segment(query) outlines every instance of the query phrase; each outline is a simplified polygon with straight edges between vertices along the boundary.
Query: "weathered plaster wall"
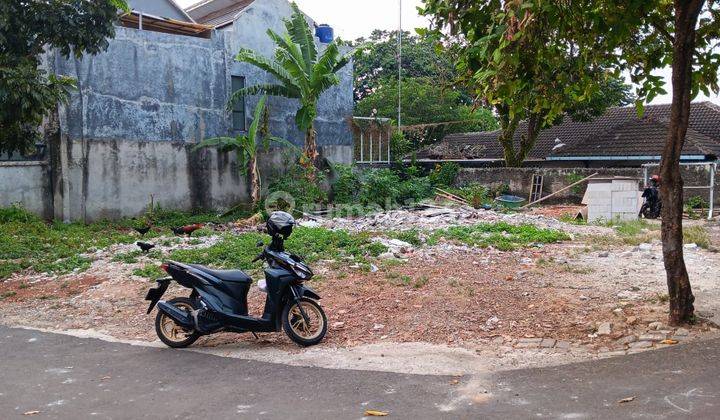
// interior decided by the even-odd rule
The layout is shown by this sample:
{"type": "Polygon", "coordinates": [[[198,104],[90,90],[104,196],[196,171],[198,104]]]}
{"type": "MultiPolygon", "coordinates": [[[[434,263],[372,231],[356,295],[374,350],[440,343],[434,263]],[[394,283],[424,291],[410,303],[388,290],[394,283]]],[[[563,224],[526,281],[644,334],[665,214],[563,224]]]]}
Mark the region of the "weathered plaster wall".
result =
{"type": "Polygon", "coordinates": [[[6,207],[19,202],[28,210],[43,217],[52,218],[51,197],[48,166],[46,162],[0,162],[0,207],[6,207]]]}
{"type": "MultiPolygon", "coordinates": [[[[587,177],[597,172],[601,177],[622,176],[636,177],[641,181],[643,174],[642,168],[511,168],[500,167],[496,168],[462,168],[456,181],[456,185],[466,185],[472,183],[478,183],[488,187],[497,188],[505,184],[509,186],[512,193],[527,199],[530,192],[533,173],[544,175],[543,196],[559,190],[571,184],[579,177],[587,177]]],[[[709,185],[709,174],[704,168],[696,167],[683,167],[682,172],[685,186],[709,185]]],[[[567,202],[579,203],[583,196],[586,184],[578,188],[573,188],[561,193],[547,201],[548,203],[567,202]]],[[[708,199],[709,195],[708,190],[685,190],[685,199],[698,195],[708,199]]],[[[716,175],[715,192],[715,202],[720,206],[720,176],[716,175]]]]}
{"type": "MultiPolygon", "coordinates": [[[[88,220],[134,216],[143,212],[152,193],[157,203],[170,208],[186,209],[205,208],[226,208],[249,198],[246,181],[240,174],[232,154],[218,154],[214,151],[190,152],[193,145],[208,137],[234,135],[230,113],[225,110],[230,95],[231,75],[244,76],[248,85],[273,82],[265,72],[232,59],[241,46],[273,54],[274,46],[265,32],[269,28],[281,33],[285,30],[281,19],[292,13],[286,0],[257,0],[238,20],[231,30],[214,32],[210,40],[119,27],[106,52],[77,59],[52,58],[50,66],[55,73],[72,76],[78,80],[78,90],[72,93],[67,106],[61,106],[58,113],[60,136],[51,146],[53,157],[53,205],[55,217],[66,220],[88,220]]],[[[352,65],[341,71],[341,84],[327,91],[321,99],[317,125],[319,150],[333,161],[352,162],[352,136],[346,119],[352,114],[352,65]]],[[[295,128],[294,116],[299,104],[294,100],[269,97],[270,132],[302,146],[305,136],[295,128]]],[[[263,157],[261,163],[268,173],[282,171],[281,152],[263,157]]],[[[247,125],[259,97],[247,97],[246,101],[247,125]]]]}
{"type": "MultiPolygon", "coordinates": [[[[265,72],[247,64],[236,62],[232,59],[239,48],[249,48],[260,52],[269,57],[273,57],[275,45],[266,33],[269,28],[279,34],[286,32],[283,20],[293,14],[290,5],[286,0],[257,0],[239,16],[230,30],[222,31],[225,36],[226,50],[230,52],[229,61],[229,71],[231,75],[245,76],[247,85],[259,83],[275,83],[274,79],[265,72]]],[[[322,154],[341,158],[344,163],[352,163],[352,151],[337,152],[338,149],[351,148],[353,143],[352,134],[347,119],[353,112],[353,69],[352,62],[339,71],[340,84],[327,90],[320,98],[316,123],[319,147],[331,146],[332,150],[322,154]]],[[[268,101],[271,119],[271,129],[273,134],[287,139],[298,145],[303,145],[305,135],[297,130],[294,120],[299,105],[297,100],[270,97],[268,101]]],[[[247,98],[247,107],[249,113],[254,108],[258,98],[247,98]]],[[[324,45],[316,42],[319,52],[323,53],[324,45]]],[[[343,49],[346,54],[350,49],[343,49]]]]}

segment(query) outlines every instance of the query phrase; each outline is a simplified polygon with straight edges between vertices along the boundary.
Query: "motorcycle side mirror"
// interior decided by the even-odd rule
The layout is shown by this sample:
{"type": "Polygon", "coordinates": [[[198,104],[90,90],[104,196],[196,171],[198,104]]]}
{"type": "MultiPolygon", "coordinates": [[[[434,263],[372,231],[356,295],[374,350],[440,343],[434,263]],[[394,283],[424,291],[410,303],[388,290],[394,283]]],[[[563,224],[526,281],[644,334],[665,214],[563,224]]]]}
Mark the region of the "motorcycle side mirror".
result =
{"type": "Polygon", "coordinates": [[[262,247],[264,246],[264,242],[262,240],[258,240],[256,244],[256,247],[262,247]]]}

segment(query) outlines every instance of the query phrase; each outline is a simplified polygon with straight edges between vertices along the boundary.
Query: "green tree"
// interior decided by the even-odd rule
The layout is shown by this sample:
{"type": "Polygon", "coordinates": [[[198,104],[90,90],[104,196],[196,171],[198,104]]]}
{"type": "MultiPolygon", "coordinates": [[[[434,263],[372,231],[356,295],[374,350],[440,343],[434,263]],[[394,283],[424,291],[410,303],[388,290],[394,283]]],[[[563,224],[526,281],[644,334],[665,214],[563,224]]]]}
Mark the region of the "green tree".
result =
{"type": "Polygon", "coordinates": [[[626,103],[627,88],[617,81],[617,75],[610,74],[601,63],[590,60],[578,46],[577,42],[560,29],[567,25],[545,11],[540,2],[502,1],[469,2],[461,0],[425,0],[422,13],[432,17],[438,34],[447,28],[458,54],[458,72],[476,86],[478,95],[494,107],[500,121],[501,131],[499,139],[504,151],[506,166],[520,166],[533,147],[541,130],[551,126],[567,113],[572,114],[577,108],[579,118],[600,114],[609,106],[626,103]],[[528,124],[518,143],[515,134],[522,120],[528,124]]]}
{"type": "Polygon", "coordinates": [[[336,41],[331,42],[321,54],[318,53],[313,36],[303,14],[293,1],[293,16],[285,21],[286,33],[282,36],[269,29],[267,33],[277,46],[274,57],[270,59],[249,49],[241,49],[235,58],[237,61],[249,63],[273,75],[276,79],[276,83],[250,86],[235,92],[231,101],[235,101],[246,95],[266,94],[276,96],[298,99],[301,105],[295,116],[296,125],[305,135],[304,157],[303,161],[307,165],[317,164],[318,157],[314,121],[317,115],[317,106],[320,95],[325,91],[340,82],[336,73],[349,62],[350,57],[341,54],[336,41]]]}
{"type": "MultiPolygon", "coordinates": [[[[368,38],[358,38],[350,44],[356,48],[354,56],[354,90],[355,100],[359,101],[373,94],[390,80],[398,78],[398,48],[397,41],[398,31],[392,31],[374,30],[368,38]]],[[[459,99],[466,104],[472,103],[472,98],[469,90],[453,86],[457,78],[457,73],[452,56],[437,49],[437,38],[429,35],[413,35],[409,32],[403,32],[402,47],[402,69],[401,73],[404,80],[417,78],[430,79],[436,84],[446,87],[450,87],[460,91],[459,99]]],[[[394,101],[397,102],[397,93],[394,101]]]]}
{"type": "MultiPolygon", "coordinates": [[[[610,57],[618,69],[628,71],[637,87],[638,109],[642,113],[643,101],[650,101],[657,95],[665,92],[663,79],[652,72],[668,66],[672,66],[672,100],[668,133],[662,155],[660,168],[662,205],[662,224],[661,233],[670,307],[669,320],[673,325],[694,321],[694,297],[684,259],[682,226],[683,208],[683,182],[680,170],[680,158],[689,122],[691,100],[701,91],[706,94],[719,92],[718,73],[720,69],[720,56],[717,47],[720,36],[720,4],[714,1],[696,0],[593,0],[586,0],[576,12],[582,20],[583,30],[573,34],[589,55],[594,55],[606,60],[610,57]]],[[[553,6],[553,13],[558,16],[565,12],[564,8],[553,6]]]]}
{"type": "Polygon", "coordinates": [[[216,148],[222,152],[228,152],[235,151],[241,164],[241,168],[244,174],[249,176],[251,188],[251,199],[254,207],[259,203],[262,188],[261,183],[261,176],[258,164],[258,150],[261,145],[267,150],[271,142],[279,143],[287,146],[294,147],[292,144],[284,139],[267,135],[267,129],[263,129],[261,125],[265,125],[268,119],[265,113],[266,109],[266,96],[262,96],[255,108],[252,122],[246,134],[234,137],[218,137],[206,139],[196,145],[193,149],[193,151],[204,148],[216,148]]]}
{"type": "Polygon", "coordinates": [[[57,106],[58,102],[66,99],[69,90],[75,87],[75,81],[68,77],[56,77],[39,68],[41,54],[49,48],[55,49],[65,57],[72,55],[79,57],[86,53],[94,54],[107,49],[107,39],[115,35],[113,23],[117,21],[118,9],[129,11],[125,0],[100,0],[96,1],[74,0],[5,0],[0,3],[0,153],[28,153],[38,139],[37,129],[48,112],[57,106]]]}
{"type": "MultiPolygon", "coordinates": [[[[662,205],[662,235],[663,252],[669,296],[669,321],[673,324],[692,322],[694,318],[694,299],[683,255],[682,215],[683,205],[683,184],[679,162],[689,122],[691,100],[701,91],[707,94],[720,91],[718,76],[720,61],[717,46],[720,39],[720,4],[714,1],[696,0],[581,0],[570,2],[538,1],[510,1],[506,3],[504,23],[496,28],[511,41],[524,38],[526,31],[532,35],[535,20],[546,22],[553,28],[553,37],[558,37],[573,45],[582,57],[584,66],[593,65],[628,72],[636,88],[638,112],[642,115],[644,103],[665,92],[665,81],[653,72],[668,66],[672,66],[672,100],[668,133],[662,155],[660,168],[662,205]]],[[[437,13],[440,24],[471,27],[474,19],[487,19],[485,5],[468,6],[466,1],[425,0],[427,13],[437,13]]],[[[496,66],[488,66],[487,71],[498,71],[506,57],[497,57],[496,66]]],[[[504,50],[509,55],[524,55],[520,51],[504,50]]],[[[492,1],[493,10],[500,8],[500,1],[492,1]]],[[[502,12],[490,15],[500,18],[502,12]]]]}
{"type": "MultiPolygon", "coordinates": [[[[437,83],[433,79],[424,77],[416,77],[403,80],[402,85],[402,104],[401,117],[404,125],[415,125],[459,121],[466,121],[460,124],[452,124],[435,127],[423,136],[424,140],[433,139],[440,139],[446,134],[456,132],[482,131],[493,130],[497,128],[497,121],[490,110],[481,107],[475,108],[471,105],[465,104],[462,98],[463,93],[451,87],[445,87],[437,83]]],[[[390,78],[376,88],[372,94],[366,96],[356,104],[354,113],[358,116],[394,117],[397,112],[397,80],[390,78]]]]}

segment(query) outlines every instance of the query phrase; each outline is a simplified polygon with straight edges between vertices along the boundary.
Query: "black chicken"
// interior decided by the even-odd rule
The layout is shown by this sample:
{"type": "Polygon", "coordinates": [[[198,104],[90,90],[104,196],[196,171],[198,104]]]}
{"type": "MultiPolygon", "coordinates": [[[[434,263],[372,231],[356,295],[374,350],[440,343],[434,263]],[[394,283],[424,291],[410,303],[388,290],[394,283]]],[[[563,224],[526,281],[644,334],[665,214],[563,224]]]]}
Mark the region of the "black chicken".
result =
{"type": "Polygon", "coordinates": [[[144,227],[134,227],[133,229],[137,232],[142,236],[143,236],[149,232],[151,228],[151,226],[146,226],[144,227]]]}
{"type": "Polygon", "coordinates": [[[151,250],[156,247],[156,245],[148,243],[141,242],[137,242],[136,244],[144,253],[148,253],[151,250]]]}

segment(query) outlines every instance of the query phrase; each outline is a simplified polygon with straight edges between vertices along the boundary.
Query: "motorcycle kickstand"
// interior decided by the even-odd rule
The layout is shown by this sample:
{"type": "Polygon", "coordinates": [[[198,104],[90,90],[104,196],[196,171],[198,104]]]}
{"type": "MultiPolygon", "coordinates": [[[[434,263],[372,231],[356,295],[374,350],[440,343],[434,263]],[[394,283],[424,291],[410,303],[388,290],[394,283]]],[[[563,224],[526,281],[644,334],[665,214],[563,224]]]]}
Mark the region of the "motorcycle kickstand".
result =
{"type": "Polygon", "coordinates": [[[251,331],[252,334],[256,340],[259,340],[259,336],[253,331],[251,331]]]}

